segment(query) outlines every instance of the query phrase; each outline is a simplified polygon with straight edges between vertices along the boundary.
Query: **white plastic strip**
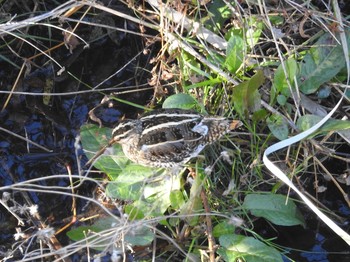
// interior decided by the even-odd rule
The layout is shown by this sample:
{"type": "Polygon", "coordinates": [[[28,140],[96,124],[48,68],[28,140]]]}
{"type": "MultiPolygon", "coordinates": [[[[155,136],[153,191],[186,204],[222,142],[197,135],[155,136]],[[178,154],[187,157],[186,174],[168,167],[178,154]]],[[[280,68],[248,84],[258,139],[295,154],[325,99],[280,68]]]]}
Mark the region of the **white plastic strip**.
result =
{"type": "Polygon", "coordinates": [[[338,108],[342,102],[343,98],[342,97],[335,107],[318,123],[309,129],[297,135],[277,143],[267,148],[264,153],[263,157],[263,161],[266,166],[272,173],[286,184],[296,192],[300,197],[310,208],[320,219],[324,222],[339,236],[350,246],[350,235],[342,229],[333,221],[319,210],[305,195],[300,192],[283,172],[281,169],[280,169],[268,159],[269,155],[281,149],[291,145],[300,141],[310,135],[323,125],[332,115],[338,108]]]}

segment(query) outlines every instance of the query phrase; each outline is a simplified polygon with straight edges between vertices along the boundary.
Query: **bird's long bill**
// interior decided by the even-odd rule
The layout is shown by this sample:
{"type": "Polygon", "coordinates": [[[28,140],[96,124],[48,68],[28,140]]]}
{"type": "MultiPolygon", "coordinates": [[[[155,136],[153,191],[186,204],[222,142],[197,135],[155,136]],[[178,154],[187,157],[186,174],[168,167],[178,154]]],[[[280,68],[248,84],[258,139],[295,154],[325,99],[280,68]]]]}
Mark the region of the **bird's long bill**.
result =
{"type": "Polygon", "coordinates": [[[232,122],[230,124],[229,129],[232,130],[233,130],[243,125],[243,123],[241,121],[237,120],[232,120],[232,122]]]}

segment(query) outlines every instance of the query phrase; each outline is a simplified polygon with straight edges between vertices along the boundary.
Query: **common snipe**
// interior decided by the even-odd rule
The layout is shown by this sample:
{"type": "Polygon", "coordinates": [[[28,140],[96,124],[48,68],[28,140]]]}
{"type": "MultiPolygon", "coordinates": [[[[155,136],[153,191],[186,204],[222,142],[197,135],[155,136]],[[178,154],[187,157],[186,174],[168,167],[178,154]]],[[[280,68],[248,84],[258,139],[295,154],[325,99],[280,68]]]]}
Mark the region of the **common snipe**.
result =
{"type": "Polygon", "coordinates": [[[131,160],[136,163],[146,166],[161,167],[165,168],[179,166],[197,156],[206,145],[216,141],[222,136],[232,130],[240,126],[242,122],[235,120],[229,120],[223,117],[209,116],[205,116],[189,110],[173,109],[162,109],[158,110],[154,110],[146,114],[135,120],[123,120],[114,128],[109,146],[115,143],[121,144],[124,154],[131,160]]]}

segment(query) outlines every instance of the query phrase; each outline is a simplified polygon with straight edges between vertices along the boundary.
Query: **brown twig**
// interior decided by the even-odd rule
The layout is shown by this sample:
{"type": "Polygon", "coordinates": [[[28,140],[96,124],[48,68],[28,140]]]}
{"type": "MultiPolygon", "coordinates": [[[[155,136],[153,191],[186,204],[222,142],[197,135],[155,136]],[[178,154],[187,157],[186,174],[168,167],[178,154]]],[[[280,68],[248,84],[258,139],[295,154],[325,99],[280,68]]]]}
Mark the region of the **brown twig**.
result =
{"type": "Polygon", "coordinates": [[[202,189],[201,193],[201,197],[206,214],[207,233],[208,243],[210,262],[215,262],[215,251],[216,245],[215,240],[212,233],[212,223],[210,215],[210,209],[207,197],[204,189],[202,189]]]}

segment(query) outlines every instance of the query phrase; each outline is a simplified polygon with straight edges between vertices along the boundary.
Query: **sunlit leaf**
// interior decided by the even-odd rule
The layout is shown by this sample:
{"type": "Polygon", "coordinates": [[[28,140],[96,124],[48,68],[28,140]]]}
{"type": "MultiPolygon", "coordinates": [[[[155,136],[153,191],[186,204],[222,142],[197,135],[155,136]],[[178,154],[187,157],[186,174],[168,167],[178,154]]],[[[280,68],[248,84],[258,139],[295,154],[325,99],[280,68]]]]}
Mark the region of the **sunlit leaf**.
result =
{"type": "Polygon", "coordinates": [[[230,222],[226,220],[218,224],[213,227],[213,236],[215,237],[219,237],[223,235],[229,234],[233,234],[235,229],[235,227],[234,225],[229,223],[230,222]]]}
{"type": "Polygon", "coordinates": [[[248,194],[244,200],[243,207],[251,212],[254,216],[258,217],[262,217],[277,225],[287,226],[300,225],[304,225],[304,221],[299,211],[294,203],[291,199],[286,200],[286,196],[282,195],[274,194],[268,194],[264,195],[260,194],[248,194]]]}
{"type": "Polygon", "coordinates": [[[245,54],[245,42],[241,34],[241,31],[237,30],[235,34],[229,39],[226,51],[226,59],[224,64],[225,66],[230,72],[235,73],[241,66],[243,62],[245,54]]]}
{"type": "Polygon", "coordinates": [[[216,29],[222,29],[222,26],[226,23],[224,23],[231,15],[231,11],[229,7],[224,1],[220,0],[216,0],[211,2],[208,9],[210,16],[210,21],[213,21],[215,24],[216,29]]]}
{"type": "Polygon", "coordinates": [[[172,190],[170,193],[170,198],[171,206],[175,209],[177,209],[184,205],[185,202],[183,194],[181,191],[182,190],[172,190]]]}
{"type": "MultiPolygon", "coordinates": [[[[329,119],[326,123],[317,130],[311,137],[322,133],[334,131],[338,131],[348,129],[350,128],[350,121],[346,120],[329,119]]],[[[310,114],[302,116],[297,120],[297,127],[302,131],[304,131],[310,128],[316,124],[320,121],[321,121],[322,117],[314,115],[308,115],[310,114]]]]}
{"type": "Polygon", "coordinates": [[[286,18],[282,15],[276,15],[275,13],[273,14],[269,14],[268,17],[270,21],[273,25],[282,25],[284,23],[285,19],[286,18]]]}
{"type": "MultiPolygon", "coordinates": [[[[67,234],[68,237],[76,241],[85,239],[90,236],[91,238],[86,242],[94,241],[94,245],[89,246],[98,250],[105,250],[109,246],[113,245],[114,241],[110,238],[104,238],[103,233],[97,234],[105,230],[116,229],[116,233],[118,232],[122,233],[121,228],[126,226],[124,224],[112,217],[98,219],[93,225],[89,226],[81,226],[77,228],[70,230],[67,234]]],[[[124,239],[128,244],[140,246],[149,244],[153,241],[154,235],[148,227],[144,227],[140,225],[141,226],[136,227],[132,227],[127,230],[125,228],[123,231],[123,235],[124,239]]]]}
{"type": "MultiPolygon", "coordinates": [[[[273,84],[277,92],[277,94],[280,94],[287,98],[290,96],[290,87],[289,87],[287,79],[289,80],[289,83],[293,86],[295,75],[296,77],[297,71],[297,64],[295,60],[296,59],[290,58],[284,62],[284,66],[286,71],[285,73],[282,64],[279,65],[279,66],[275,72],[273,84]]],[[[280,102],[284,102],[282,101],[280,100],[280,102]]]]}
{"type": "Polygon", "coordinates": [[[252,49],[253,49],[255,45],[259,42],[260,37],[264,28],[264,24],[260,17],[256,16],[251,16],[249,20],[248,21],[248,29],[247,29],[245,34],[246,36],[246,42],[251,50],[252,49]]]}
{"type": "MultiPolygon", "coordinates": [[[[181,176],[171,174],[164,170],[163,173],[158,174],[152,177],[146,178],[143,180],[137,179],[137,182],[134,184],[131,177],[129,184],[123,184],[120,190],[120,185],[116,184],[113,185],[113,188],[115,196],[119,196],[126,197],[130,200],[137,200],[128,206],[128,212],[132,212],[136,216],[140,216],[141,214],[148,217],[160,216],[164,214],[171,204],[171,197],[173,193],[179,191],[181,187],[181,176]]],[[[107,189],[112,189],[112,186],[108,185],[107,189]]]]}
{"type": "Polygon", "coordinates": [[[251,27],[247,30],[246,35],[246,39],[247,43],[251,49],[257,44],[260,38],[262,31],[262,29],[260,28],[253,28],[251,27]]]}
{"type": "Polygon", "coordinates": [[[248,237],[241,235],[227,234],[219,237],[219,241],[221,246],[217,252],[223,257],[224,261],[238,261],[238,259],[242,259],[248,262],[272,262],[270,261],[279,262],[283,261],[281,254],[275,249],[252,237],[248,237]]]}
{"type": "Polygon", "coordinates": [[[235,109],[241,116],[247,116],[249,112],[254,112],[260,109],[261,99],[258,89],[263,83],[265,79],[263,72],[259,70],[252,78],[234,87],[233,92],[233,101],[235,109]]]}
{"type": "Polygon", "coordinates": [[[189,94],[179,93],[180,94],[175,94],[168,97],[164,102],[162,106],[164,108],[171,108],[190,109],[198,109],[199,107],[198,102],[191,96],[189,94]]]}
{"type": "Polygon", "coordinates": [[[144,218],[145,216],[145,215],[142,210],[139,209],[132,203],[128,204],[127,203],[124,207],[124,211],[127,215],[128,213],[128,219],[131,220],[139,220],[144,218]]]}
{"type": "Polygon", "coordinates": [[[182,76],[185,80],[189,80],[195,75],[205,76],[205,77],[209,78],[209,76],[206,72],[201,69],[201,63],[196,60],[197,59],[184,51],[183,53],[182,51],[181,56],[177,57],[182,76]]]}
{"type": "MultiPolygon", "coordinates": [[[[300,72],[298,78],[299,83],[299,87],[302,92],[306,94],[310,94],[316,92],[321,85],[326,82],[330,80],[340,72],[345,66],[345,59],[343,49],[334,38],[334,36],[329,34],[330,33],[325,33],[313,46],[305,56],[301,64],[300,72]]],[[[348,39],[350,34],[346,31],[348,39]]]]}
{"type": "Polygon", "coordinates": [[[139,199],[143,191],[145,184],[146,179],[153,176],[157,174],[155,170],[151,168],[139,165],[132,163],[130,163],[122,169],[122,170],[114,180],[108,183],[106,191],[107,195],[114,198],[125,200],[135,200],[139,199]]]}
{"type": "MultiPolygon", "coordinates": [[[[95,156],[96,153],[102,148],[108,144],[108,142],[111,138],[111,128],[100,128],[99,126],[91,124],[87,124],[82,126],[80,130],[80,135],[82,144],[84,151],[89,159],[95,156]]],[[[130,161],[126,158],[119,144],[114,144],[111,148],[107,148],[103,155],[102,155],[97,159],[93,163],[94,167],[108,174],[109,177],[112,181],[130,161]]]]}

